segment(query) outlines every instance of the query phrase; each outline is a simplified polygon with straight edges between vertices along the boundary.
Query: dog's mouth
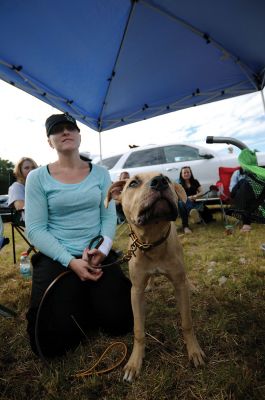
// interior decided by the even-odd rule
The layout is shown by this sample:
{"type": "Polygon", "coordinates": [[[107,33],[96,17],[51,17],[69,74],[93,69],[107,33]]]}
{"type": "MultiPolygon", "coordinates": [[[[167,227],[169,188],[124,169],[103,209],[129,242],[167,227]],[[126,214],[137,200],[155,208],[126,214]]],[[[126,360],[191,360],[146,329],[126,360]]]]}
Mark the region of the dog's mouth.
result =
{"type": "Polygon", "coordinates": [[[164,221],[175,221],[178,215],[177,205],[173,199],[164,196],[155,199],[146,206],[141,209],[138,215],[137,220],[138,225],[144,225],[155,222],[164,221]]]}

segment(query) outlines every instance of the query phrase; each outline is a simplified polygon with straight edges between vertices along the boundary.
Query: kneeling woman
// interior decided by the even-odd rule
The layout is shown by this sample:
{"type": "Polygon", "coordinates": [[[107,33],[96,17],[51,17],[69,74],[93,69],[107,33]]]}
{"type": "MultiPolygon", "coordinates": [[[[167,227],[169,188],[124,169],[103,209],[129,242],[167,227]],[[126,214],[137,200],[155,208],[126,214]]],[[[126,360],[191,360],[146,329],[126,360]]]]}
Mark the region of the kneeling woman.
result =
{"type": "Polygon", "coordinates": [[[111,182],[108,172],[103,168],[81,159],[79,155],[79,147],[81,140],[80,131],[74,118],[66,114],[55,114],[46,119],[46,128],[49,145],[57,151],[58,161],[32,171],[27,178],[26,193],[26,227],[29,240],[40,251],[32,259],[33,270],[31,302],[27,315],[28,323],[28,331],[32,348],[35,353],[46,356],[54,356],[64,354],[67,350],[75,348],[89,331],[99,329],[111,335],[125,334],[132,329],[133,322],[130,298],[131,283],[114,262],[115,257],[111,248],[116,226],[116,216],[114,203],[106,210],[104,206],[104,199],[111,182]],[[87,247],[91,240],[100,234],[105,239],[98,249],[87,250],[87,247]],[[61,275],[64,271],[70,271],[70,273],[61,275]],[[104,263],[110,265],[103,269],[104,263]],[[38,322],[36,328],[36,317],[38,322]]]}

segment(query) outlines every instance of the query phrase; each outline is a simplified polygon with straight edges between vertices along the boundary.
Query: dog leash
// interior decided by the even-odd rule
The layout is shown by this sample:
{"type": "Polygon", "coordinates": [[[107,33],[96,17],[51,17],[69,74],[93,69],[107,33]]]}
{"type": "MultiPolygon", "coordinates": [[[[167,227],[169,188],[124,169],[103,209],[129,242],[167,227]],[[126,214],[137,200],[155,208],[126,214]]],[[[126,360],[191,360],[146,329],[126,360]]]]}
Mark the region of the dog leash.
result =
{"type": "Polygon", "coordinates": [[[127,352],[127,346],[122,342],[113,342],[115,343],[110,344],[95,363],[88,369],[79,371],[72,375],[72,377],[78,378],[82,378],[87,377],[92,375],[96,375],[96,376],[109,372],[114,369],[118,367],[124,360],[126,358],[127,352]],[[109,351],[116,346],[122,346],[123,350],[123,353],[121,358],[114,364],[110,367],[101,369],[97,371],[96,368],[98,365],[104,358],[109,351]]]}

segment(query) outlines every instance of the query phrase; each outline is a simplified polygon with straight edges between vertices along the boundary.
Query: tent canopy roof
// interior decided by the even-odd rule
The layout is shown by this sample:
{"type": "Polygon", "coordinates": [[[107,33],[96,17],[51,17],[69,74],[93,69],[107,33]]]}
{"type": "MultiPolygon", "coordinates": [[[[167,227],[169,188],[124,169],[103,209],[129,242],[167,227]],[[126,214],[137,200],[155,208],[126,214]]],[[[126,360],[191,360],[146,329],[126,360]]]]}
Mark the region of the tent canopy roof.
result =
{"type": "Polygon", "coordinates": [[[80,121],[97,131],[107,130],[144,119],[189,107],[261,90],[265,83],[265,2],[261,0],[223,0],[219,2],[190,0],[77,0],[73,1],[57,0],[27,0],[27,2],[2,0],[0,18],[0,78],[63,111],[68,112],[80,121]]]}

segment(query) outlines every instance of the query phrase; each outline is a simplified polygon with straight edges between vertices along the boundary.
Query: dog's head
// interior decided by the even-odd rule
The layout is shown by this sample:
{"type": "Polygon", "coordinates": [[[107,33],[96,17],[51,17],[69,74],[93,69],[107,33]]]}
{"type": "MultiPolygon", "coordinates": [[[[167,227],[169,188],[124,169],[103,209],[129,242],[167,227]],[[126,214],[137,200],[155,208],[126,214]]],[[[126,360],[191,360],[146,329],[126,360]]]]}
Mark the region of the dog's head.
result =
{"type": "Polygon", "coordinates": [[[113,199],[122,204],[123,210],[126,217],[127,221],[136,226],[141,226],[161,221],[174,221],[178,215],[177,203],[179,199],[186,202],[187,198],[186,194],[181,185],[172,183],[168,177],[164,175],[156,173],[143,173],[134,176],[126,181],[118,181],[112,184],[108,192],[105,202],[105,206],[107,207],[110,200],[113,199]]]}

